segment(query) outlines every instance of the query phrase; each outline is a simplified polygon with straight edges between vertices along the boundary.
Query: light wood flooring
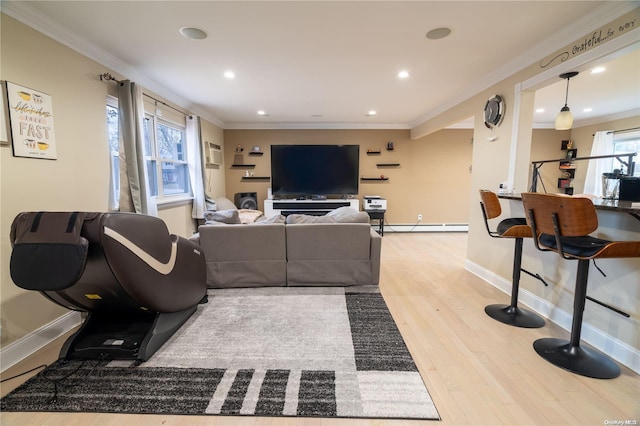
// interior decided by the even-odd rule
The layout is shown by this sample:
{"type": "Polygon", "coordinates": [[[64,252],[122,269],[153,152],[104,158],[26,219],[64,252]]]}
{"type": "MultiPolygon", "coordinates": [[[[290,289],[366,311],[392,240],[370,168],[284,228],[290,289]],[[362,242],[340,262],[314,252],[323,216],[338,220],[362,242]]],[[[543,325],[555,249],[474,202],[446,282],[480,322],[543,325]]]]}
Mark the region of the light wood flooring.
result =
{"type": "MultiPolygon", "coordinates": [[[[456,425],[583,425],[640,424],[640,376],[623,367],[621,377],[611,380],[591,379],[566,372],[541,359],[532,348],[532,342],[539,337],[569,337],[567,332],[550,323],[541,329],[523,329],[507,326],[493,320],[484,313],[484,306],[493,303],[508,303],[509,297],[464,269],[467,236],[463,233],[443,233],[397,234],[387,233],[383,239],[381,290],[442,418],[441,422],[371,419],[323,419],[145,415],[33,413],[1,413],[0,420],[1,425],[168,425],[405,425],[429,424],[456,425]]],[[[62,339],[5,372],[2,376],[6,377],[56,359],[62,339]]],[[[2,384],[2,396],[25,379],[17,379],[2,384]]]]}

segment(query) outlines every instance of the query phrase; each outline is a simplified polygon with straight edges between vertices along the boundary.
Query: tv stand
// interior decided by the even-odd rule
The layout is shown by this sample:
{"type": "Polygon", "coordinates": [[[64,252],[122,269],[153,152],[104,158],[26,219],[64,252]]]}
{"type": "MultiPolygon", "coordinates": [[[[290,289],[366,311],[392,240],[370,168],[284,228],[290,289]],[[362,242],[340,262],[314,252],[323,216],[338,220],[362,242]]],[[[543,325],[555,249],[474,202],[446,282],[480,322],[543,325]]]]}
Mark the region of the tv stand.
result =
{"type": "Polygon", "coordinates": [[[359,211],[359,201],[356,197],[352,199],[317,199],[289,200],[285,199],[281,200],[276,200],[268,199],[264,201],[264,213],[266,217],[272,217],[281,214],[285,216],[292,214],[325,215],[327,213],[340,207],[349,206],[359,211]]]}

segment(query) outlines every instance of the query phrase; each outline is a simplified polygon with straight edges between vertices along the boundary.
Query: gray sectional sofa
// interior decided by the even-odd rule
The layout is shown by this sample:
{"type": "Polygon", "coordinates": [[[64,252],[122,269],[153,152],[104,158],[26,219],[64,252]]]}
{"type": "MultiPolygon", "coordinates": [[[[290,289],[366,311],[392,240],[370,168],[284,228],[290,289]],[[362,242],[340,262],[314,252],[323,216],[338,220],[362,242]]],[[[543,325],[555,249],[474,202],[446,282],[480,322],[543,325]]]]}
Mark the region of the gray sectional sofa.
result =
{"type": "Polygon", "coordinates": [[[207,286],[214,288],[277,286],[339,286],[378,285],[380,270],[381,237],[370,227],[367,214],[343,208],[326,216],[316,217],[301,215],[291,215],[285,219],[260,221],[249,224],[230,224],[210,222],[199,227],[198,233],[191,238],[204,250],[207,269],[207,286]]]}

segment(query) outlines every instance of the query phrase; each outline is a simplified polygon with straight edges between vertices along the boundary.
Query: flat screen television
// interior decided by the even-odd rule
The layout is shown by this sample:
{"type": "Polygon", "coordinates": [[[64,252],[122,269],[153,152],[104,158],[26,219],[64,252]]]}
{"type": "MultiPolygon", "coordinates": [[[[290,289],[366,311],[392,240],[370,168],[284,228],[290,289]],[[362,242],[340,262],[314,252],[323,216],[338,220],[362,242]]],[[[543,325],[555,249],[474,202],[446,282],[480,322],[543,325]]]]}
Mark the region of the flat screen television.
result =
{"type": "Polygon", "coordinates": [[[271,166],[272,194],[278,196],[306,196],[353,195],[358,194],[359,176],[359,145],[271,145],[271,166]]]}

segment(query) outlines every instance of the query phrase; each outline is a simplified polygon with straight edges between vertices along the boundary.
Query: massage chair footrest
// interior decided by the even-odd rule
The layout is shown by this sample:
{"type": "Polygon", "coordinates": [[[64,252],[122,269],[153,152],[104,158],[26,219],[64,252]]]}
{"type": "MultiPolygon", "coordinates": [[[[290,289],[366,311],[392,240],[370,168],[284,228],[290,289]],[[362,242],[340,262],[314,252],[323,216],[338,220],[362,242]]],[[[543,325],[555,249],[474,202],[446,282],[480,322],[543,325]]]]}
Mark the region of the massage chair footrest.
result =
{"type": "Polygon", "coordinates": [[[69,338],[62,347],[60,354],[60,359],[98,359],[147,361],[182,325],[196,310],[197,305],[182,311],[171,313],[138,313],[116,312],[91,312],[78,331],[69,338]]]}

